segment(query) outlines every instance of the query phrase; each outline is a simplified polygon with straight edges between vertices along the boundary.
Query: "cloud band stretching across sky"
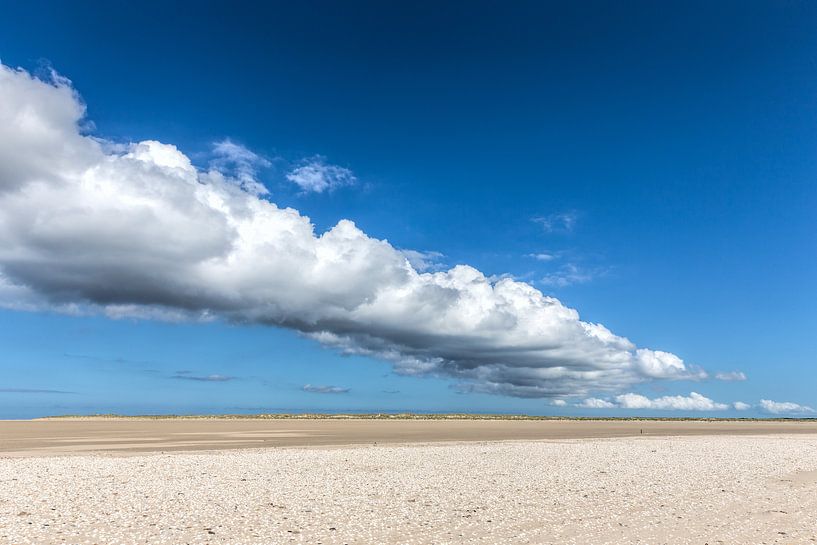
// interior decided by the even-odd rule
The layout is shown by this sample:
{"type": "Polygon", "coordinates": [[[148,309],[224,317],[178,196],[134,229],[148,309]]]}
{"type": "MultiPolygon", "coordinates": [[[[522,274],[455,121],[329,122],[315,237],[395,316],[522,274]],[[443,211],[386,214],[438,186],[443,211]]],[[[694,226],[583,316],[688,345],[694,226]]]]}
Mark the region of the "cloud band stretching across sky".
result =
{"type": "Polygon", "coordinates": [[[17,308],[55,308],[65,311],[101,311],[113,316],[201,319],[211,317],[291,328],[341,351],[387,359],[399,373],[440,375],[458,379],[466,389],[525,397],[548,397],[616,390],[650,379],[703,379],[706,373],[688,366],[674,354],[642,348],[598,324],[581,321],[578,313],[526,283],[505,278],[493,282],[473,267],[460,265],[446,271],[423,272],[389,242],[369,237],[347,219],[323,233],[316,233],[310,220],[295,209],[279,207],[263,197],[265,189],[252,178],[259,159],[223,141],[209,170],[198,170],[178,148],[152,140],[118,146],[80,132],[85,108],[69,81],[56,75],[49,83],[0,64],[0,305],[17,308]]]}
{"type": "Polygon", "coordinates": [[[748,410],[752,406],[739,400],[731,405],[717,402],[696,392],[692,392],[687,396],[680,395],[670,396],[664,396],[652,399],[636,393],[627,393],[615,396],[614,401],[597,398],[588,398],[575,405],[578,407],[592,409],[638,409],[672,411],[678,410],[683,411],[723,411],[731,408],[739,411],[748,410]]]}
{"type": "Polygon", "coordinates": [[[303,391],[312,393],[329,394],[342,394],[347,393],[351,390],[349,388],[327,385],[318,385],[306,384],[302,387],[303,391]]]}
{"type": "Polygon", "coordinates": [[[792,402],[778,402],[766,399],[762,399],[759,404],[763,410],[769,413],[777,415],[787,414],[804,415],[808,415],[815,414],[817,411],[810,407],[792,402]]]}

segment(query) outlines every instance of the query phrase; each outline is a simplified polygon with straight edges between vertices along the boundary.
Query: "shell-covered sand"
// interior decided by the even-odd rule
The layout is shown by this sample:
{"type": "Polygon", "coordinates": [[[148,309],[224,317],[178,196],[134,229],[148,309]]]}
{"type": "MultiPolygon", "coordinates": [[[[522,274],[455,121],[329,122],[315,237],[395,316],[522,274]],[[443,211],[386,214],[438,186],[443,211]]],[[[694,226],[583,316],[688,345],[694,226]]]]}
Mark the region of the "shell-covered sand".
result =
{"type": "Polygon", "coordinates": [[[553,441],[267,449],[123,456],[93,455],[0,458],[0,544],[265,544],[292,543],[329,544],[430,543],[679,544],[793,544],[817,542],[817,435],[783,436],[719,436],[595,439],[553,441]]]}

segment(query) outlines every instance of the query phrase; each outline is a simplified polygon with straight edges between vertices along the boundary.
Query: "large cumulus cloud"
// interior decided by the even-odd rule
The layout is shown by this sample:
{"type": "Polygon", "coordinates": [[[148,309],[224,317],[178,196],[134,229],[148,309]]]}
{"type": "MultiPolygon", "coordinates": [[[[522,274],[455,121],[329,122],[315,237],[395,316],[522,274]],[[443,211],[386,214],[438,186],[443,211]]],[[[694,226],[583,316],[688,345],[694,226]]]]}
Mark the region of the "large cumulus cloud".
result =
{"type": "Polygon", "coordinates": [[[386,358],[400,373],[435,374],[457,378],[465,389],[520,396],[543,397],[619,389],[642,380],[704,377],[673,354],[638,347],[599,324],[583,322],[577,312],[528,284],[507,279],[492,281],[475,268],[462,265],[440,272],[422,272],[412,266],[405,252],[363,233],[352,221],[342,220],[325,233],[316,233],[309,218],[290,208],[280,208],[266,198],[245,169],[232,176],[214,161],[209,169],[197,169],[177,147],[152,140],[118,146],[82,132],[85,107],[68,80],[55,76],[48,82],[0,64],[0,298],[4,306],[104,312],[116,316],[212,318],[261,323],[293,329],[342,351],[386,358]]]}

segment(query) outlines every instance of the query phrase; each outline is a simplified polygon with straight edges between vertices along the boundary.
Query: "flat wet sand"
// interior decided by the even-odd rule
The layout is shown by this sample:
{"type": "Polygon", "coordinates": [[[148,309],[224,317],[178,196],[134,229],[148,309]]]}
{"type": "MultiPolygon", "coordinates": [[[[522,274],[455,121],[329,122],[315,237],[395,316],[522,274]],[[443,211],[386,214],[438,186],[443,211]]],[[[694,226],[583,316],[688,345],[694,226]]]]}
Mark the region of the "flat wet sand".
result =
{"type": "Polygon", "coordinates": [[[631,420],[609,421],[577,420],[496,420],[304,419],[170,419],[92,418],[19,421],[0,421],[0,456],[106,453],[128,454],[165,451],[219,450],[276,447],[312,447],[349,445],[492,441],[554,440],[592,438],[724,435],[817,434],[817,421],[641,421],[631,420]]]}

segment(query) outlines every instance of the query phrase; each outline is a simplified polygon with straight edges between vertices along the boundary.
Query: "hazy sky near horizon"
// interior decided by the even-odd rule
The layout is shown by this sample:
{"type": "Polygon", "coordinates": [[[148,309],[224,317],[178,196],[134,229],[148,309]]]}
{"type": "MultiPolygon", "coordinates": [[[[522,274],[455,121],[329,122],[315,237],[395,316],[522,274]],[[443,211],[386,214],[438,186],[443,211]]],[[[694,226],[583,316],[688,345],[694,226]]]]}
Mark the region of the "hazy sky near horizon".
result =
{"type": "Polygon", "coordinates": [[[817,264],[817,6],[806,2],[528,3],[303,3],[27,3],[1,2],[0,50],[0,418],[82,412],[211,412],[391,410],[502,412],[591,415],[815,416],[817,264]]]}

